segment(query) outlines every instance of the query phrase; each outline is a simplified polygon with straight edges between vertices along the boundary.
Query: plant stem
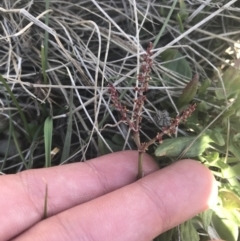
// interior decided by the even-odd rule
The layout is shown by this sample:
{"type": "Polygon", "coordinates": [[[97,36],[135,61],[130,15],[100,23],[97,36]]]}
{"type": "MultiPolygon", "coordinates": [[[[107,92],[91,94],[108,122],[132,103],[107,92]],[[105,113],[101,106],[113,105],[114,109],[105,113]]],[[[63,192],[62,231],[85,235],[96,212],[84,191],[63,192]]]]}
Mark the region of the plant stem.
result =
{"type": "Polygon", "coordinates": [[[137,179],[139,179],[143,178],[144,175],[143,170],[142,164],[143,162],[143,152],[139,152],[138,155],[138,172],[137,179]]]}

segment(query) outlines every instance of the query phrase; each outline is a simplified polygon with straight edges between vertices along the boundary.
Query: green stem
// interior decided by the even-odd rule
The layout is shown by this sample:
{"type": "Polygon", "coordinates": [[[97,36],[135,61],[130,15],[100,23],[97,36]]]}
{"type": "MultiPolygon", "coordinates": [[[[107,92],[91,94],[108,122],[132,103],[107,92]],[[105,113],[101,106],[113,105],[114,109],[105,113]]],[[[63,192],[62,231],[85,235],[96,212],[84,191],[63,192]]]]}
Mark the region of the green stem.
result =
{"type": "Polygon", "coordinates": [[[160,31],[156,37],[153,45],[155,47],[158,43],[168,23],[173,12],[178,1],[179,0],[174,0],[174,1],[170,10],[166,19],[165,20],[163,25],[160,31]]]}
{"type": "Polygon", "coordinates": [[[143,178],[143,175],[144,177],[142,162],[143,164],[143,152],[139,152],[138,155],[138,172],[137,179],[139,179],[143,178]]]}

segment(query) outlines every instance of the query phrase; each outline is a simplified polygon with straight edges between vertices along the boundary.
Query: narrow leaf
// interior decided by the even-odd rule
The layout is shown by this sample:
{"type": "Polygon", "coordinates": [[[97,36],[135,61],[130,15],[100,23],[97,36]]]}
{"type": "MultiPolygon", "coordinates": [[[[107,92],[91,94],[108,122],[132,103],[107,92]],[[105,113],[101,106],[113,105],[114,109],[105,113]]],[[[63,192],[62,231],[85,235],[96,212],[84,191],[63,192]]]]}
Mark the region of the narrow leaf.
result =
{"type": "Polygon", "coordinates": [[[70,150],[72,134],[72,129],[73,115],[72,111],[73,105],[73,89],[70,90],[69,107],[69,113],[67,126],[67,130],[65,138],[63,150],[61,158],[61,162],[63,162],[68,158],[70,154],[70,150]]]}
{"type": "Polygon", "coordinates": [[[30,142],[31,138],[31,133],[25,116],[22,110],[22,109],[18,103],[18,102],[8,85],[3,77],[0,74],[0,80],[3,84],[13,101],[18,110],[19,113],[23,122],[25,129],[26,130],[28,134],[27,137],[30,142]]]}
{"type": "Polygon", "coordinates": [[[45,150],[45,167],[50,167],[51,165],[51,152],[52,142],[53,126],[53,121],[52,117],[47,117],[44,124],[44,134],[45,150]]]}
{"type": "Polygon", "coordinates": [[[200,75],[196,74],[195,75],[193,78],[186,86],[183,90],[182,94],[180,95],[177,103],[178,105],[178,107],[182,107],[187,104],[195,97],[198,87],[199,80],[199,76],[200,75]]]}

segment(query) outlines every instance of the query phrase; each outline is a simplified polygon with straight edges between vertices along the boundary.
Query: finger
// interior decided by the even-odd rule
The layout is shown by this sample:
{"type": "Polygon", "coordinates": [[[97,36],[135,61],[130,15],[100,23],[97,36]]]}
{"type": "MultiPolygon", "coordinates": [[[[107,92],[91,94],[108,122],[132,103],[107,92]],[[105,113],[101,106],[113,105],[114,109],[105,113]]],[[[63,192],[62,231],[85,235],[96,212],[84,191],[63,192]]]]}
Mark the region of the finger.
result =
{"type": "MultiPolygon", "coordinates": [[[[0,211],[1,215],[4,219],[0,226],[0,234],[1,240],[7,240],[28,228],[42,219],[44,210],[44,203],[46,184],[48,188],[47,204],[48,212],[48,216],[50,216],[79,204],[83,203],[105,194],[135,181],[137,174],[137,157],[138,153],[135,151],[126,151],[103,156],[84,163],[76,163],[57,167],[26,171],[16,175],[0,176],[0,188],[1,192],[0,201],[0,211]]],[[[148,174],[158,169],[157,165],[149,156],[145,155],[145,173],[148,174]]]]}
{"type": "Polygon", "coordinates": [[[151,240],[159,234],[177,225],[194,216],[198,213],[208,208],[209,204],[217,195],[216,183],[212,174],[207,168],[195,161],[185,160],[176,163],[168,167],[153,173],[136,182],[88,202],[61,213],[37,224],[14,240],[20,241],[37,240],[45,241],[57,240],[61,241],[70,240],[88,240],[97,241],[108,240],[121,241],[126,240],[137,241],[141,241],[151,240]]]}

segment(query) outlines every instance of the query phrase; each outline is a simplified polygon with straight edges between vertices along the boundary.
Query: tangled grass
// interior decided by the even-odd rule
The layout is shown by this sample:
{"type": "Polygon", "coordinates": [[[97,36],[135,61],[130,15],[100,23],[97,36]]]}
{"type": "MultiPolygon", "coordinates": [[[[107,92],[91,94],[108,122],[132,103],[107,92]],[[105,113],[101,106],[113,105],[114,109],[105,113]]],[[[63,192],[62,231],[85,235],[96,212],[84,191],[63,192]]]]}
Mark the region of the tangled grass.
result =
{"type": "MultiPolygon", "coordinates": [[[[182,107],[177,103],[186,85],[192,78],[194,72],[199,74],[202,88],[207,80],[211,80],[206,89],[194,97],[193,101],[199,106],[195,116],[185,125],[179,126],[176,136],[187,136],[193,133],[200,135],[208,129],[213,130],[233,103],[229,103],[229,97],[223,77],[224,70],[229,68],[239,56],[239,10],[237,0],[227,1],[179,1],[175,0],[167,1],[113,1],[108,0],[102,1],[37,1],[23,1],[3,0],[0,9],[1,14],[0,50],[0,73],[2,77],[0,83],[0,170],[2,174],[13,173],[32,168],[55,165],[78,161],[85,161],[91,158],[111,152],[128,149],[136,149],[127,126],[119,122],[120,116],[111,104],[108,89],[109,84],[113,84],[119,93],[121,101],[129,110],[131,115],[135,96],[135,89],[138,85],[138,78],[142,57],[149,42],[153,42],[152,75],[149,84],[146,102],[142,112],[142,126],[140,133],[147,143],[162,128],[154,121],[162,111],[172,118],[180,113],[182,107]],[[216,100],[214,92],[223,90],[223,97],[220,102],[216,100]],[[154,123],[150,129],[148,123],[154,123]]],[[[229,144],[231,137],[231,121],[224,119],[226,124],[223,138],[226,138],[226,147],[223,152],[217,145],[211,147],[226,160],[233,154],[229,144]]],[[[169,158],[162,158],[161,167],[169,163],[169,158]]],[[[157,145],[148,151],[152,154],[157,145]]]]}

